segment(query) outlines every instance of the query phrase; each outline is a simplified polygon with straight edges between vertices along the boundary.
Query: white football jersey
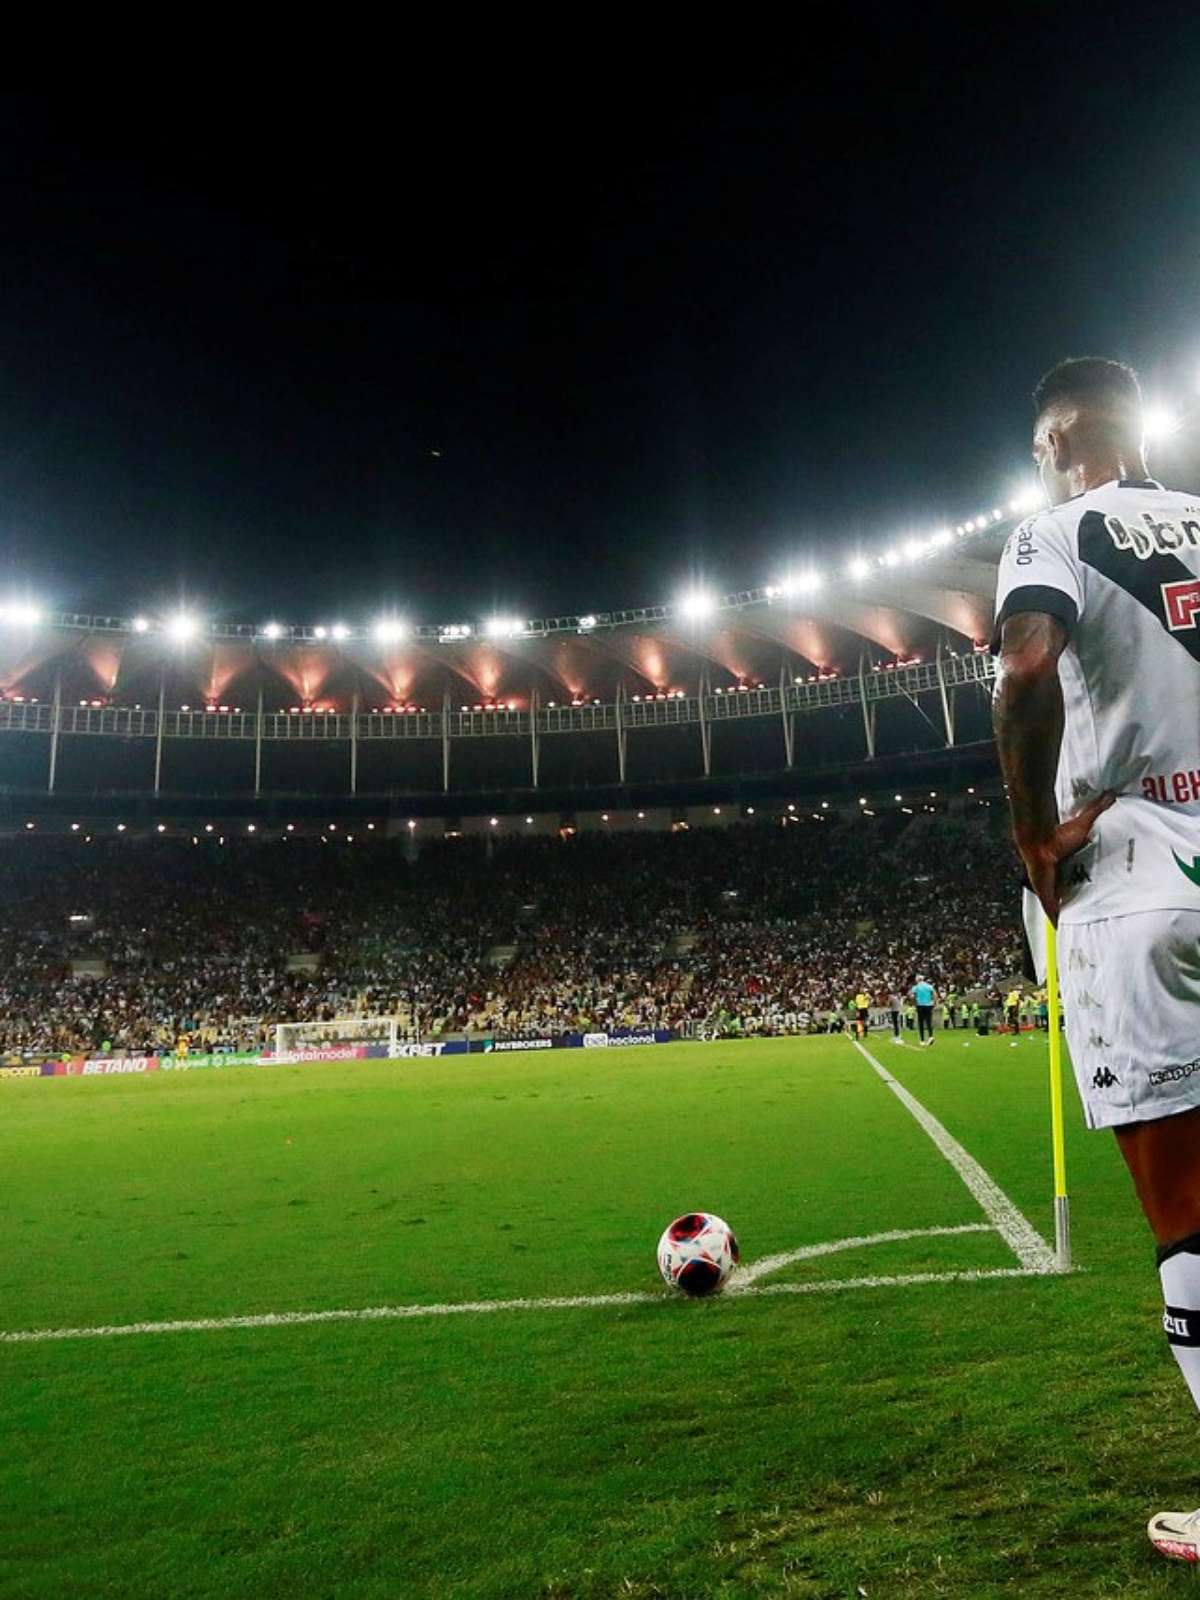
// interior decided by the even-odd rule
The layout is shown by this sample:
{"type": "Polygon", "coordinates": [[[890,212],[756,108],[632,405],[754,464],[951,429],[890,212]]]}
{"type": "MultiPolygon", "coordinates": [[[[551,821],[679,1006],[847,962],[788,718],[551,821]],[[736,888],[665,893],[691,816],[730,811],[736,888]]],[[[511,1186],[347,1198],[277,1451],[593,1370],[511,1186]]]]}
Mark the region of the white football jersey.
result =
{"type": "Polygon", "coordinates": [[[1064,622],[1070,637],[1059,666],[1065,709],[1065,727],[1056,785],[1060,815],[1066,816],[1088,797],[1111,788],[1120,798],[1097,822],[1090,844],[1064,866],[1062,921],[1078,923],[1152,909],[1200,908],[1200,496],[1170,491],[1151,480],[1114,480],[1022,522],[1008,539],[999,565],[995,649],[1004,620],[1021,612],[1047,612],[1064,622]]]}

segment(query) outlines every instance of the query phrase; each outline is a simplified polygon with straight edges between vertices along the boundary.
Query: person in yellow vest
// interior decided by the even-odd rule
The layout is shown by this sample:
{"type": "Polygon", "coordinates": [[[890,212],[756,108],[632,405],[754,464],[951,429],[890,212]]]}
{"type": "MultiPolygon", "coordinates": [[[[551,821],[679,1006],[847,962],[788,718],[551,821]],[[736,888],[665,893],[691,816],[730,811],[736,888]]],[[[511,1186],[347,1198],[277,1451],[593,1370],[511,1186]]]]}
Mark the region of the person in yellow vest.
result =
{"type": "Polygon", "coordinates": [[[861,990],[855,995],[854,1002],[856,1014],[856,1029],[857,1037],[861,1040],[865,1039],[869,1017],[870,997],[865,991],[861,990]]]}
{"type": "Polygon", "coordinates": [[[1019,1032],[1020,1022],[1021,992],[1015,988],[1008,993],[1005,1003],[1008,1024],[1014,1035],[1019,1032]]]}

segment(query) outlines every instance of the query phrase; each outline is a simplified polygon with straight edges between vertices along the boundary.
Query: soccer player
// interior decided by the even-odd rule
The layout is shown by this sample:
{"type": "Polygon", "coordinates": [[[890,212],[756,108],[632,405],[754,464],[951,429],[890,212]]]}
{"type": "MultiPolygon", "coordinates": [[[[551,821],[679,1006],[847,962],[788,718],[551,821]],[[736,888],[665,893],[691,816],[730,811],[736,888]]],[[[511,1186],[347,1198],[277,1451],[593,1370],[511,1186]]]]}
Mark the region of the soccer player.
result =
{"type": "Polygon", "coordinates": [[[926,1046],[933,1044],[933,1015],[936,996],[934,986],[919,975],[912,989],[912,997],[915,1003],[918,1035],[918,1044],[926,1046]]]}
{"type": "MultiPolygon", "coordinates": [[[[1140,388],[1132,370],[1110,360],[1066,360],[1043,377],[1035,392],[1034,455],[1050,508],[1019,524],[1000,560],[995,641],[1000,658],[993,713],[1017,846],[1044,912],[1058,924],[1068,1042],[1088,1126],[1112,1127],[1157,1245],[1166,1335],[1194,1399],[1200,1400],[1200,893],[1200,497],[1165,490],[1146,473],[1140,388]]],[[[1160,1553],[1194,1562],[1200,1559],[1200,1510],[1153,1515],[1148,1534],[1160,1553]]]]}

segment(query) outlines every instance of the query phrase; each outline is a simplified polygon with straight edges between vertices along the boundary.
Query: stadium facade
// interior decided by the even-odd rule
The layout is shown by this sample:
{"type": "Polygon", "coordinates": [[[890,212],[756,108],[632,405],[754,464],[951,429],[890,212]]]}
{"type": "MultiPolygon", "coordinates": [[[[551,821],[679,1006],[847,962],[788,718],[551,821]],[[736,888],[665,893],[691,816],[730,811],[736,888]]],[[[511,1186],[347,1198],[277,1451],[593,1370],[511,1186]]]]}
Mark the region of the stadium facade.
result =
{"type": "Polygon", "coordinates": [[[867,770],[885,777],[894,762],[917,773],[987,776],[992,661],[987,649],[996,558],[1015,517],[995,512],[977,528],[858,564],[860,570],[667,606],[545,619],[408,627],[386,616],[368,626],[207,623],[187,618],[43,616],[17,604],[0,613],[0,807],[11,818],[41,795],[43,807],[133,795],[156,805],[196,794],[264,805],[274,797],[375,800],[433,815],[484,809],[498,798],[548,811],[585,795],[595,807],[638,800],[676,806],[783,793],[800,781],[856,783],[867,770]]]}

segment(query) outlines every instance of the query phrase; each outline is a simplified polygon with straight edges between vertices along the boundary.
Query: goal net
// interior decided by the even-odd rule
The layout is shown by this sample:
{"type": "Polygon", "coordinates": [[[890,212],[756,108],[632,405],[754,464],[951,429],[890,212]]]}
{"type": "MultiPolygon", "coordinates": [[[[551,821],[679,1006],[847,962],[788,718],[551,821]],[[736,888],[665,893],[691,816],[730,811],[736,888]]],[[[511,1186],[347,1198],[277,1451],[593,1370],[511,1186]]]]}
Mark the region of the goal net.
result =
{"type": "Polygon", "coordinates": [[[386,1045],[391,1055],[399,1044],[409,1037],[410,1029],[397,1016],[356,1016],[331,1020],[282,1023],[275,1026],[275,1052],[279,1055],[324,1049],[337,1046],[386,1045]]]}

